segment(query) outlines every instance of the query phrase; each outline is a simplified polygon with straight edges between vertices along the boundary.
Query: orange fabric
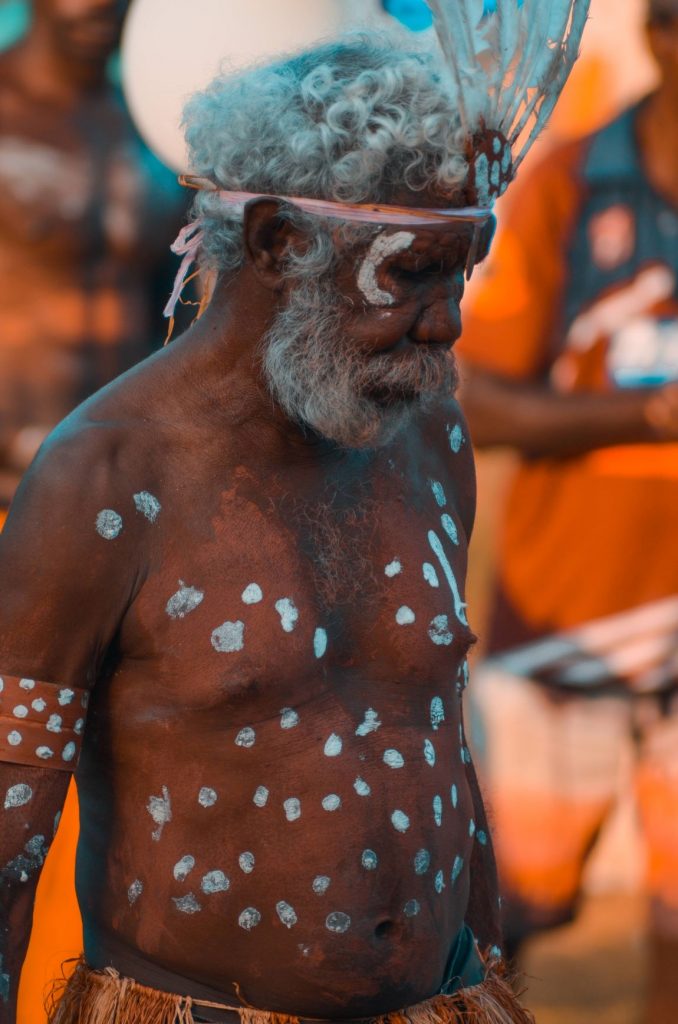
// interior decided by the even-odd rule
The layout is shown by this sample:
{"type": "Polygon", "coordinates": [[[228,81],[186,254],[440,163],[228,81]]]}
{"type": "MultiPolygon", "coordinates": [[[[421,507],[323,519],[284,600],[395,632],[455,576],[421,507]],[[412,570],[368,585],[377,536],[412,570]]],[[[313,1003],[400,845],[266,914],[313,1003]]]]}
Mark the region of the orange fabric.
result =
{"type": "MultiPolygon", "coordinates": [[[[56,838],[44,866],[37,892],[31,940],[21,976],[17,1016],[17,1024],[42,1024],[46,1021],[45,998],[55,978],[61,977],[63,961],[80,956],[83,947],[82,926],[74,885],[75,854],[79,828],[78,804],[75,783],[71,782],[56,838]]],[[[0,529],[4,523],[7,511],[0,508],[0,529]]]]}
{"type": "MultiPolygon", "coordinates": [[[[678,520],[678,444],[609,447],[578,458],[524,461],[517,470],[505,509],[499,556],[501,584],[513,607],[532,631],[547,633],[615,613],[675,593],[675,525],[678,520]]],[[[577,171],[587,149],[583,141],[557,149],[518,186],[496,244],[496,250],[470,301],[458,354],[468,364],[513,380],[547,380],[555,356],[564,339],[557,336],[563,292],[567,276],[566,249],[585,194],[577,171]]],[[[611,387],[604,380],[605,338],[585,353],[569,349],[567,370],[556,386],[569,389],[611,387]]]]}

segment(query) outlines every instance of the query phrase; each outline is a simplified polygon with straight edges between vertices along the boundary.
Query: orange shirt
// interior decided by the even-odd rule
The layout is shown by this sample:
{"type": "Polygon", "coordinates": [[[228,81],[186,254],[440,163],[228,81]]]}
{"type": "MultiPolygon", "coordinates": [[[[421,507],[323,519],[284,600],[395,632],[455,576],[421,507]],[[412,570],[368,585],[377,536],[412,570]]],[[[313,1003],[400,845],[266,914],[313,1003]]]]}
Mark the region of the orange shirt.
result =
{"type": "MultiPolygon", "coordinates": [[[[643,173],[635,144],[633,110],[596,135],[555,150],[516,190],[490,264],[466,314],[464,334],[458,346],[463,361],[511,379],[541,382],[561,391],[603,391],[618,387],[641,386],[678,378],[678,212],[652,190],[643,173]]],[[[512,629],[490,640],[495,650],[640,605],[678,592],[676,529],[678,525],[678,444],[605,447],[576,458],[523,459],[513,483],[504,514],[500,547],[499,586],[511,611],[512,629]]]]}

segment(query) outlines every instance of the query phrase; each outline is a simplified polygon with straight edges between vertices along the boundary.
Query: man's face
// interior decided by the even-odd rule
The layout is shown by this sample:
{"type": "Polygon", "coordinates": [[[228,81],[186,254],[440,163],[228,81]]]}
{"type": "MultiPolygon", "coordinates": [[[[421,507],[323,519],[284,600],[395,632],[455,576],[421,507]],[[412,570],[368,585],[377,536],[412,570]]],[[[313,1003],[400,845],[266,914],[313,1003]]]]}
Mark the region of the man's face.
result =
{"type": "Polygon", "coordinates": [[[35,0],[36,17],[49,26],[55,44],[63,56],[76,61],[97,63],[105,61],[115,49],[119,42],[123,19],[130,0],[35,0]]]}
{"type": "MultiPolygon", "coordinates": [[[[463,295],[467,258],[473,239],[473,226],[462,224],[429,228],[376,228],[370,240],[355,247],[339,245],[336,270],[324,280],[302,280],[292,292],[286,309],[279,315],[267,341],[265,364],[270,388],[290,417],[308,424],[318,432],[349,448],[375,447],[388,442],[408,422],[412,413],[440,395],[454,392],[456,378],[451,349],[461,332],[460,302],[463,295]]],[[[481,231],[478,260],[487,255],[494,225],[492,220],[481,231]]]]}

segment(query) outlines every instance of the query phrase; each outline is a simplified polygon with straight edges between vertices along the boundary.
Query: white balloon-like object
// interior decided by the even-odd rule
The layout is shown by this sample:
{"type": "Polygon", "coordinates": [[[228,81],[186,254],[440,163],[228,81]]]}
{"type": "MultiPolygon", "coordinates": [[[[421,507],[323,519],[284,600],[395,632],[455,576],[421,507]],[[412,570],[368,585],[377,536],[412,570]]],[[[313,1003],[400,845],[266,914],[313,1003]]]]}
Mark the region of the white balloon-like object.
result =
{"type": "Polygon", "coordinates": [[[122,80],[129,108],[140,132],[152,150],[166,163],[178,171],[187,171],[187,156],[180,123],[183,106],[192,93],[206,86],[221,68],[233,70],[281,54],[300,51],[318,41],[367,24],[394,25],[394,20],[384,12],[380,0],[133,0],[126,21],[122,43],[122,80]]]}

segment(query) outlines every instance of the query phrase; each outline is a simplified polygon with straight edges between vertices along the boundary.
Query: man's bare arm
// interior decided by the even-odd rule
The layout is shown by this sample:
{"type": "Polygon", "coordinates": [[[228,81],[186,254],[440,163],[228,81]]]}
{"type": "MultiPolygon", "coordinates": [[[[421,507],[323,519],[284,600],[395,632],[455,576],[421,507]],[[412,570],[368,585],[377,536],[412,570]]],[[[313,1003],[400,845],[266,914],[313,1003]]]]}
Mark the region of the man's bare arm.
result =
{"type": "Polygon", "coordinates": [[[532,457],[569,457],[610,445],[646,443],[678,440],[678,415],[665,417],[662,430],[652,412],[659,396],[669,397],[676,388],[670,385],[658,390],[620,390],[608,392],[560,394],[543,384],[513,380],[467,365],[464,369],[461,402],[469,422],[474,443],[478,447],[508,446],[532,457]]]}

